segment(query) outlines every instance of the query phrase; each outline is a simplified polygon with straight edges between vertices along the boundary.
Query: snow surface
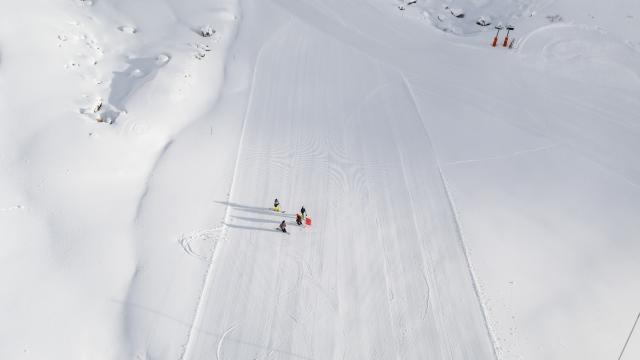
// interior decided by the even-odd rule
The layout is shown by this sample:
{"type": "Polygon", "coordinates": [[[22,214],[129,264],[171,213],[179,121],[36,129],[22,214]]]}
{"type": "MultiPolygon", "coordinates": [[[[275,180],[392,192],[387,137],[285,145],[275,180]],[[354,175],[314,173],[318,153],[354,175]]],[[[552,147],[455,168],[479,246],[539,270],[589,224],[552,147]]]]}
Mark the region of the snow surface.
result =
{"type": "Polygon", "coordinates": [[[216,1],[38,0],[0,4],[0,359],[640,359],[640,328],[632,329],[640,311],[640,65],[640,2],[628,0],[450,0],[220,0],[216,1]],[[514,25],[512,48],[491,47],[496,24],[514,25]],[[304,228],[294,225],[295,212],[304,204],[314,224],[304,228]],[[289,236],[275,229],[282,219],[288,222],[289,236]],[[286,213],[269,210],[275,196],[286,213]],[[477,26],[480,16],[493,25],[477,26]]]}

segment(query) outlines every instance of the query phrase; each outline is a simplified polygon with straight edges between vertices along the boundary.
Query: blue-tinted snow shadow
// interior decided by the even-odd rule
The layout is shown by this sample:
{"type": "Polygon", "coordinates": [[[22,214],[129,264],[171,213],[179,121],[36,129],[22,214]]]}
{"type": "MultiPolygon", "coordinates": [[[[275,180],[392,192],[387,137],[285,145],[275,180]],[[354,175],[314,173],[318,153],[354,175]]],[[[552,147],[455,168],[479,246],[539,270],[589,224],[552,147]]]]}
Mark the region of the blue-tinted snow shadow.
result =
{"type": "Polygon", "coordinates": [[[215,201],[216,203],[224,205],[229,207],[235,210],[254,213],[274,216],[278,216],[286,218],[293,218],[296,216],[292,214],[280,213],[274,211],[270,208],[253,206],[244,205],[236,203],[224,201],[215,201]]]}
{"type": "Polygon", "coordinates": [[[251,226],[239,225],[231,224],[227,223],[223,223],[223,225],[227,226],[230,228],[234,228],[244,230],[260,231],[271,232],[282,233],[282,231],[277,228],[264,228],[251,226]]]}
{"type": "Polygon", "coordinates": [[[111,83],[111,87],[108,99],[108,103],[118,110],[126,110],[125,104],[130,95],[132,94],[143,85],[153,79],[157,73],[158,69],[165,65],[170,60],[169,56],[162,54],[167,58],[163,59],[157,57],[135,58],[131,58],[127,60],[128,68],[121,72],[113,72],[113,77],[111,83]]]}
{"type": "MultiPolygon", "coordinates": [[[[227,206],[233,210],[256,214],[272,216],[271,218],[262,218],[243,216],[231,215],[230,218],[240,220],[244,222],[259,224],[270,224],[274,226],[273,228],[269,228],[247,225],[239,225],[225,222],[224,225],[233,228],[245,230],[252,230],[281,233],[278,227],[284,217],[285,221],[294,217],[295,215],[276,212],[269,208],[245,205],[224,201],[215,201],[216,203],[227,206]]],[[[294,226],[296,222],[288,221],[285,223],[290,226],[294,226]]]]}
{"type": "Polygon", "coordinates": [[[236,216],[232,215],[231,218],[236,219],[252,222],[259,223],[273,224],[278,225],[280,224],[282,220],[273,220],[260,218],[256,218],[240,216],[236,216]]]}

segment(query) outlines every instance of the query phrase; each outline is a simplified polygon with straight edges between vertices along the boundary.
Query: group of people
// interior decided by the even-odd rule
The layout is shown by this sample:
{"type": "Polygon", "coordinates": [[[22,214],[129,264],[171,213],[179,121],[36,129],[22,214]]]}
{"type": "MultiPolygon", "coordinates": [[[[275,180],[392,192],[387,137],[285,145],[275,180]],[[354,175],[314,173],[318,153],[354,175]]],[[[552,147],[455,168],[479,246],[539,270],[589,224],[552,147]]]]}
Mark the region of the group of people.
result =
{"type": "MultiPolygon", "coordinates": [[[[302,206],[300,211],[301,212],[296,214],[296,221],[297,225],[301,226],[303,223],[303,219],[305,219],[307,214],[306,210],[304,206],[302,206]]],[[[280,212],[280,203],[277,197],[274,201],[274,211],[280,212]]],[[[279,228],[282,232],[286,233],[287,232],[286,227],[286,222],[284,219],[280,224],[279,228]]]]}

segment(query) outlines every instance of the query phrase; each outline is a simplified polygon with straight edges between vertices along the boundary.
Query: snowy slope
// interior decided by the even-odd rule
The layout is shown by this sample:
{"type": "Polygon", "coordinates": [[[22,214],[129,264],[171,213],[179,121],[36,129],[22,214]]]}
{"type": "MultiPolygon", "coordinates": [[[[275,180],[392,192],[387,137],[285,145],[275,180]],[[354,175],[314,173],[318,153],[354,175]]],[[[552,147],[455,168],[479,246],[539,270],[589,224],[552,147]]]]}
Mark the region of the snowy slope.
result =
{"type": "Polygon", "coordinates": [[[227,358],[251,358],[259,356],[317,358],[445,358],[493,358],[493,351],[473,284],[432,149],[408,87],[396,71],[291,16],[265,42],[257,58],[236,173],[227,211],[225,236],[215,252],[205,298],[198,310],[196,328],[207,328],[207,332],[196,332],[188,344],[187,357],[204,358],[214,349],[227,358]],[[279,194],[284,208],[294,211],[304,203],[318,224],[306,229],[295,228],[291,214],[277,215],[264,207],[275,194],[279,194]],[[290,237],[274,229],[283,217],[290,223],[290,237]]]}
{"type": "MultiPolygon", "coordinates": [[[[154,168],[168,146],[187,127],[199,121],[211,133],[208,114],[215,105],[223,78],[226,48],[233,37],[236,21],[235,2],[221,2],[217,4],[145,1],[132,3],[125,1],[33,1],[1,4],[0,19],[0,185],[0,222],[2,263],[0,304],[3,325],[0,330],[0,359],[29,358],[41,359],[74,358],[109,359],[131,358],[130,344],[136,340],[126,322],[134,305],[127,304],[132,281],[145,266],[145,259],[163,253],[160,245],[141,248],[136,224],[144,195],[154,168]],[[199,27],[206,24],[216,25],[217,35],[206,39],[197,34],[199,27]]],[[[184,254],[176,240],[179,235],[170,234],[169,253],[184,254]]],[[[193,230],[174,216],[171,223],[182,231],[193,230]]],[[[185,309],[192,309],[192,303],[178,299],[177,303],[185,309]]],[[[159,286],[149,290],[148,297],[158,298],[159,286]]],[[[195,222],[201,219],[186,213],[181,217],[195,222]]],[[[200,293],[199,284],[193,283],[194,291],[200,293]]],[[[194,265],[196,274],[203,272],[194,265]]]]}
{"type": "Polygon", "coordinates": [[[640,328],[629,334],[640,309],[639,285],[640,151],[640,6],[632,1],[492,1],[298,0],[150,1],[79,1],[0,4],[0,69],[0,225],[2,264],[0,359],[591,359],[640,357],[640,328]],[[490,48],[495,23],[516,25],[514,49],[490,48]],[[304,203],[314,221],[312,227],[297,228],[292,217],[304,203]],[[287,213],[277,214],[268,208],[277,196],[287,213]],[[289,224],[289,236],[274,229],[284,218],[289,224]],[[205,24],[217,30],[212,38],[198,34],[205,24]],[[474,24],[480,16],[494,24],[484,28],[474,24]]]}

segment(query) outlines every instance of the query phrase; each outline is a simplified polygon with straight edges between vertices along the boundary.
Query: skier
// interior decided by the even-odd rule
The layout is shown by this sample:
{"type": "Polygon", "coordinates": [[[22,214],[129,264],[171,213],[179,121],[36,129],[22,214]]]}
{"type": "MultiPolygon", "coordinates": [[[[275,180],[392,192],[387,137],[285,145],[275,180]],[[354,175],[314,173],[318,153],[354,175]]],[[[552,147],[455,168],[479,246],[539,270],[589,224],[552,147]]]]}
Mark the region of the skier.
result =
{"type": "Polygon", "coordinates": [[[274,201],[274,211],[279,212],[280,210],[279,206],[280,204],[277,198],[274,201]]]}
{"type": "Polygon", "coordinates": [[[280,224],[280,226],[279,227],[282,232],[287,233],[286,227],[286,223],[284,219],[280,224]]]}
{"type": "Polygon", "coordinates": [[[302,216],[300,214],[296,214],[296,221],[297,225],[302,225],[302,216]]]}
{"type": "Polygon", "coordinates": [[[301,212],[301,215],[303,219],[306,218],[306,210],[303,205],[300,212],[301,212]]]}

